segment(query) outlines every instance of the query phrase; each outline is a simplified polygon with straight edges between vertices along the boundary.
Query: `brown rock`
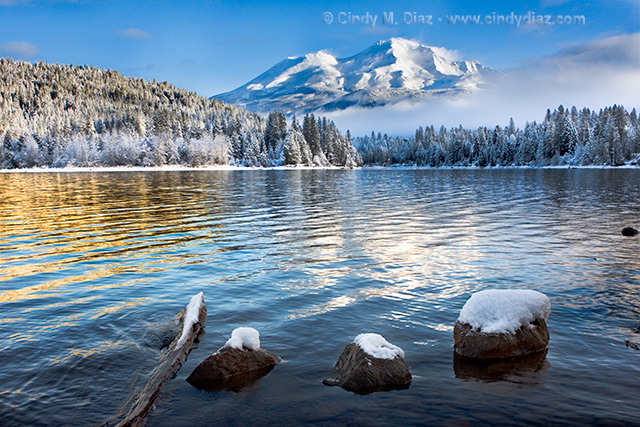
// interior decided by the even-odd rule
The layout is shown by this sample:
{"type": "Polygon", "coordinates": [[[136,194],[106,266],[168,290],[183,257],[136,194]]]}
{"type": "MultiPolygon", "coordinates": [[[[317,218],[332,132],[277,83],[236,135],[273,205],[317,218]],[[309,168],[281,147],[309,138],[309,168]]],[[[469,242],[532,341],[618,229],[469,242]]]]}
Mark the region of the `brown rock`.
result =
{"type": "Polygon", "coordinates": [[[632,227],[625,227],[621,230],[621,234],[624,236],[631,237],[636,235],[640,232],[638,230],[632,227]]]}
{"type": "Polygon", "coordinates": [[[412,378],[409,367],[400,355],[392,359],[381,359],[371,356],[355,343],[351,343],[346,346],[335,365],[340,378],[323,380],[324,385],[338,385],[347,390],[360,394],[366,394],[377,391],[400,389],[405,389],[409,387],[412,378]]]}
{"type": "Polygon", "coordinates": [[[533,323],[521,327],[513,333],[486,333],[475,330],[467,323],[456,322],[454,329],[454,346],[457,353],[466,357],[486,359],[500,359],[521,356],[547,349],[549,342],[549,334],[546,322],[542,319],[537,319],[533,323]]]}
{"type": "Polygon", "coordinates": [[[253,350],[245,348],[241,349],[225,347],[210,356],[197,366],[187,379],[189,383],[199,388],[211,390],[220,390],[224,389],[238,391],[271,371],[280,360],[278,356],[267,350],[260,348],[253,350]]]}

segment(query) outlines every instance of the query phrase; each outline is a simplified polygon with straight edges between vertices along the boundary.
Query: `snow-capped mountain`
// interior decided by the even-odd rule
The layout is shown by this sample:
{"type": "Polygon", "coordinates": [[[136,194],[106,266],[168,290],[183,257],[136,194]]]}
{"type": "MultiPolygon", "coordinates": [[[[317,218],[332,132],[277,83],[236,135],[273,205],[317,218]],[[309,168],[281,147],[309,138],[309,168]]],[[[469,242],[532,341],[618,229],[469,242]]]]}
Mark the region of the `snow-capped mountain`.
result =
{"type": "Polygon", "coordinates": [[[275,110],[300,113],[339,110],[354,106],[373,107],[406,100],[417,100],[437,96],[455,96],[477,90],[485,83],[488,76],[495,71],[480,64],[476,61],[456,61],[445,48],[431,47],[401,38],[393,38],[386,41],[382,41],[351,57],[339,59],[324,51],[284,60],[248,83],[232,91],[214,96],[219,99],[253,111],[264,112],[275,110]]]}

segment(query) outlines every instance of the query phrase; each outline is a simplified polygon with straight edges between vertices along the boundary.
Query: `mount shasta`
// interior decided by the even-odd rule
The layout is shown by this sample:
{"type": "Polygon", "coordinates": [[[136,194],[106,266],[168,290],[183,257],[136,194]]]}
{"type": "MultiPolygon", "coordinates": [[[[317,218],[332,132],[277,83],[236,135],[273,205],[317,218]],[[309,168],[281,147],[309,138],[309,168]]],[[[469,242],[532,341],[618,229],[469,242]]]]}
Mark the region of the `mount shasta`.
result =
{"type": "Polygon", "coordinates": [[[353,106],[374,107],[404,101],[417,101],[434,97],[453,97],[476,91],[487,84],[490,78],[496,71],[475,61],[456,61],[451,52],[443,48],[426,46],[416,42],[400,38],[393,38],[378,43],[351,57],[339,59],[324,51],[308,54],[304,56],[287,58],[246,84],[232,91],[220,94],[213,97],[256,112],[281,111],[285,113],[300,113],[342,110],[353,106]]]}

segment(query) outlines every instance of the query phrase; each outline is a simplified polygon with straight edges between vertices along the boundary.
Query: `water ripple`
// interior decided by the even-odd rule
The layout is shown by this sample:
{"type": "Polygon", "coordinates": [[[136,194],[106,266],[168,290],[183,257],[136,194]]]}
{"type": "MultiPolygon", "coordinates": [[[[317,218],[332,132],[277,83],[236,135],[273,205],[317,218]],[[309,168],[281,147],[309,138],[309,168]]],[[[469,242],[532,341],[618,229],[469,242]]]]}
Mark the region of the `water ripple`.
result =
{"type": "Polygon", "coordinates": [[[506,414],[531,413],[539,423],[570,424],[574,420],[630,423],[635,406],[628,398],[636,389],[637,355],[623,346],[640,319],[637,296],[640,286],[640,239],[624,239],[618,232],[625,225],[638,225],[640,192],[638,171],[555,170],[355,170],[232,171],[0,174],[0,419],[6,424],[95,424],[116,414],[119,403],[146,380],[173,325],[172,318],[196,292],[204,291],[209,313],[206,335],[183,367],[186,376],[200,360],[223,344],[234,326],[258,327],[264,343],[288,360],[248,395],[198,395],[183,381],[169,382],[166,398],[160,400],[149,425],[202,424],[209,422],[198,415],[215,413],[219,424],[244,422],[257,413],[266,424],[343,422],[347,424],[393,419],[396,424],[467,419],[473,413],[478,423],[500,423],[506,414]],[[456,379],[451,356],[451,330],[460,309],[470,294],[483,288],[534,288],[550,295],[552,343],[544,372],[497,384],[456,379]],[[415,379],[409,391],[358,398],[318,386],[344,345],[360,332],[378,332],[405,349],[415,379]],[[238,401],[251,398],[260,396],[238,416],[238,401]],[[524,393],[533,406],[512,397],[524,393]],[[422,402],[428,413],[416,407],[415,402],[422,402]]]}

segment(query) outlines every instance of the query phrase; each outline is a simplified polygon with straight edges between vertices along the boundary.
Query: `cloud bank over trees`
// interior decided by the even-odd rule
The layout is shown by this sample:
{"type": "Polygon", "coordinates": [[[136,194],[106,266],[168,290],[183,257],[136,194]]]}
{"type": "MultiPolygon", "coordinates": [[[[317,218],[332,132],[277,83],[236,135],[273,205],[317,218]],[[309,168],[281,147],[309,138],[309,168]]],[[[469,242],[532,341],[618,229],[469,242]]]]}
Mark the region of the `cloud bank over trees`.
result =
{"type": "Polygon", "coordinates": [[[527,121],[543,120],[545,110],[559,105],[585,107],[596,109],[617,104],[631,108],[637,106],[640,95],[640,33],[629,35],[616,36],[566,48],[553,55],[512,70],[505,71],[494,80],[489,87],[475,93],[447,100],[440,99],[424,101],[418,104],[406,102],[378,109],[352,108],[343,111],[327,113],[327,117],[335,121],[341,129],[349,129],[353,135],[365,135],[373,131],[409,137],[418,125],[455,127],[461,125],[466,128],[472,128],[508,122],[512,117],[519,126],[524,126],[527,121]]]}

